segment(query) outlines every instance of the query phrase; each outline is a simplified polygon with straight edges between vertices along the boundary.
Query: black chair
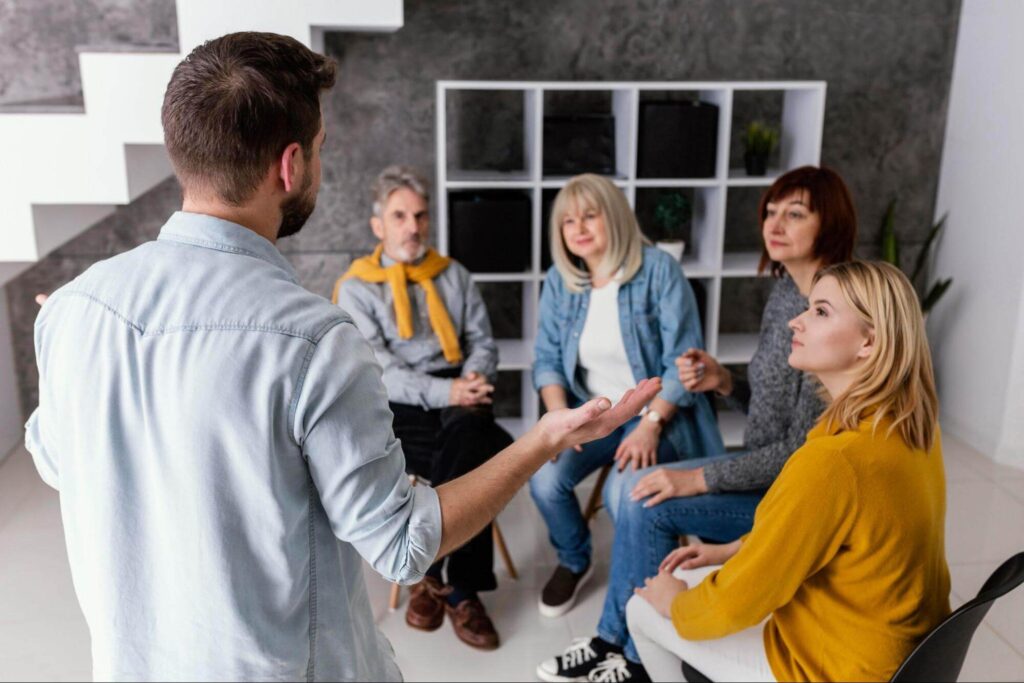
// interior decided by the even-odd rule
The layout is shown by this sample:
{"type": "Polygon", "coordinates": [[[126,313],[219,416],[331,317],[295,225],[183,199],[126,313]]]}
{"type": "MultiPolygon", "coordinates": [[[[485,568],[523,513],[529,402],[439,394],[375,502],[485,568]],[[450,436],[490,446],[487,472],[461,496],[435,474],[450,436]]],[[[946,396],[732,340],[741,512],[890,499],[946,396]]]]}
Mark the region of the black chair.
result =
{"type": "MultiPolygon", "coordinates": [[[[922,681],[932,681],[938,683],[952,683],[958,680],[969,646],[976,630],[996,600],[1024,583],[1024,551],[1005,561],[986,581],[976,597],[956,610],[924,638],[907,657],[891,679],[891,683],[906,683],[922,681]]],[[[688,683],[710,683],[709,679],[684,661],[682,667],[683,676],[688,683]]]]}

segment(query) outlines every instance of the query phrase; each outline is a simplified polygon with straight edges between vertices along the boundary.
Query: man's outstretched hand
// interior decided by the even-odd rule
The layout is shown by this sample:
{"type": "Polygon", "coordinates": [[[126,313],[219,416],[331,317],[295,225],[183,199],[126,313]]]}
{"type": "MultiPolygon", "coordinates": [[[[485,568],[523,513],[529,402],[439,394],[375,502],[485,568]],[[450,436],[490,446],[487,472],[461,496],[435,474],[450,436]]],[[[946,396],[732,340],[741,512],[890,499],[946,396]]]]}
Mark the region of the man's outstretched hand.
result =
{"type": "Polygon", "coordinates": [[[556,410],[546,413],[540,420],[535,428],[549,449],[556,453],[574,445],[581,444],[604,437],[635,415],[661,391],[661,378],[649,378],[641,381],[635,388],[628,391],[616,405],[612,406],[607,398],[600,397],[589,401],[578,408],[556,410]]]}

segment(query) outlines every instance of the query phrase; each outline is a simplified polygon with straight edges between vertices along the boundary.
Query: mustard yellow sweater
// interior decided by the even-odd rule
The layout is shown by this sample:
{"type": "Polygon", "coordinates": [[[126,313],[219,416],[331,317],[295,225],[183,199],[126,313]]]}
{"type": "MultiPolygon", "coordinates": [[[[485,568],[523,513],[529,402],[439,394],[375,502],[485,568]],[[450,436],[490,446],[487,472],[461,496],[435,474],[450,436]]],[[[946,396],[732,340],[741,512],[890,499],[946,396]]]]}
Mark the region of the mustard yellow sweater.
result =
{"type": "Polygon", "coordinates": [[[764,629],[764,645],[774,676],[781,681],[887,681],[917,642],[949,613],[950,580],[944,550],[945,483],[939,434],[930,452],[912,451],[896,433],[886,438],[887,421],[882,423],[874,437],[868,420],[857,430],[829,436],[820,423],[811,430],[804,446],[793,454],[755,512],[754,524],[737,555],[697,586],[679,594],[672,604],[672,619],[681,637],[692,640],[719,638],[753,626],[771,616],[764,629]]]}

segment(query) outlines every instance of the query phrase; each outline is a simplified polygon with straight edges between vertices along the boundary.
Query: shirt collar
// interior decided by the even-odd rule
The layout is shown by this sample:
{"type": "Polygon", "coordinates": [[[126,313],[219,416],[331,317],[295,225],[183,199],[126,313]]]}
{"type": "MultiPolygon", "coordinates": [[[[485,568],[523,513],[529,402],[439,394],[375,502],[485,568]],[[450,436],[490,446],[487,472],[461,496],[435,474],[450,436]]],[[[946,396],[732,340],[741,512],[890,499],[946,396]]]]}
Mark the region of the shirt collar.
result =
{"type": "Polygon", "coordinates": [[[299,280],[295,270],[273,243],[255,232],[241,225],[205,214],[176,211],[161,229],[158,239],[178,242],[200,247],[249,256],[262,260],[283,270],[292,281],[298,284],[299,280]]]}
{"type": "MultiPolygon", "coordinates": [[[[387,268],[397,263],[402,263],[391,258],[386,253],[382,251],[381,256],[381,267],[387,268]]],[[[414,266],[420,264],[425,258],[429,249],[429,248],[418,258],[408,265],[414,266]]]]}

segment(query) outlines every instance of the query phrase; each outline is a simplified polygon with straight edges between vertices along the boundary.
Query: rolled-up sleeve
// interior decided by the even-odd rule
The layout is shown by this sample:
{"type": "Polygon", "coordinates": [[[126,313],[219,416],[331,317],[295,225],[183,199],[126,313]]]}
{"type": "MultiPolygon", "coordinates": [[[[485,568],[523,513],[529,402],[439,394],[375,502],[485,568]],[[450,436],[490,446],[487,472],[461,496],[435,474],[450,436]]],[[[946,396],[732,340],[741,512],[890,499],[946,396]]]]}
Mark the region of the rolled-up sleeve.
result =
{"type": "Polygon", "coordinates": [[[689,348],[704,349],[699,313],[695,296],[691,286],[676,262],[670,261],[668,267],[659,267],[658,279],[661,285],[657,290],[660,295],[658,299],[660,329],[662,345],[662,390],[660,397],[669,402],[682,407],[693,406],[697,396],[686,390],[679,379],[675,360],[689,348]]]}
{"type": "Polygon", "coordinates": [[[570,385],[563,369],[561,326],[565,322],[559,320],[557,313],[559,293],[563,290],[557,270],[553,266],[548,272],[540,300],[538,330],[535,342],[532,378],[535,389],[539,390],[546,386],[557,385],[569,389],[570,385]]]}
{"type": "Polygon", "coordinates": [[[25,447],[32,456],[35,465],[43,481],[50,486],[59,490],[59,469],[57,461],[50,449],[46,448],[46,440],[42,432],[40,409],[36,407],[25,426],[25,447]]]}
{"type": "Polygon", "coordinates": [[[327,331],[310,351],[307,366],[291,410],[293,435],[307,461],[318,494],[336,537],[351,544],[376,571],[389,580],[406,584],[418,582],[435,559],[441,542],[441,512],[436,492],[428,486],[411,486],[405,471],[405,457],[392,429],[392,417],[379,367],[370,348],[353,324],[342,321],[327,331]]]}

